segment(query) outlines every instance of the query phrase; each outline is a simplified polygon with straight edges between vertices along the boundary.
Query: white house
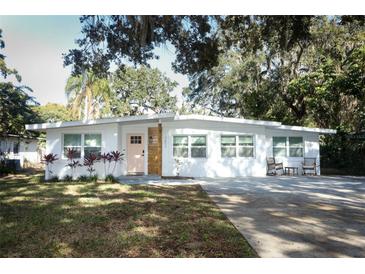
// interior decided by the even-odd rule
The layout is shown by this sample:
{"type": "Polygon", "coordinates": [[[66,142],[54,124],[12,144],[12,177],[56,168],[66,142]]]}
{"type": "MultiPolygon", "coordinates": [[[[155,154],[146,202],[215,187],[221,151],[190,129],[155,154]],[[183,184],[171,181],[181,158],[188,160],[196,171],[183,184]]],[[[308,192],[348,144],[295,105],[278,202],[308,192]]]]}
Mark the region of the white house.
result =
{"type": "Polygon", "coordinates": [[[25,167],[37,165],[41,163],[41,158],[42,150],[39,145],[39,138],[31,138],[21,137],[17,135],[8,134],[8,135],[0,137],[0,153],[3,154],[5,153],[7,159],[15,160],[19,160],[19,167],[25,167]]]}
{"type": "MultiPolygon", "coordinates": [[[[60,159],[53,165],[53,172],[60,177],[70,174],[64,152],[69,147],[75,148],[79,153],[80,160],[89,152],[102,153],[117,150],[125,154],[124,161],[115,169],[115,176],[140,174],[149,175],[174,176],[178,173],[182,176],[205,177],[266,176],[267,166],[266,158],[274,156],[283,162],[284,166],[292,166],[300,168],[304,157],[315,157],[319,164],[319,134],[334,134],[336,130],[293,126],[286,126],[278,122],[207,116],[199,115],[180,115],[172,113],[168,113],[82,121],[63,122],[27,125],[25,129],[46,132],[46,153],[56,153],[60,159]]],[[[103,164],[99,162],[96,166],[96,171],[99,176],[104,176],[103,164]]],[[[87,174],[85,167],[78,167],[75,175],[87,174]]]]}

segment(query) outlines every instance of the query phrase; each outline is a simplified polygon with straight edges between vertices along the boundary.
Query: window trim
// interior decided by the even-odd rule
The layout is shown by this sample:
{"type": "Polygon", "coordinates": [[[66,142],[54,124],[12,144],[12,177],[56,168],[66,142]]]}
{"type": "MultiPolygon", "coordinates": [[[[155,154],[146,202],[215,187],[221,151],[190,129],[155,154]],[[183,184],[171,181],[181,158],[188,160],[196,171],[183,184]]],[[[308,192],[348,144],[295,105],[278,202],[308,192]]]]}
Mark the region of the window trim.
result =
{"type": "Polygon", "coordinates": [[[208,150],[208,139],[206,134],[191,134],[193,135],[189,135],[188,139],[189,151],[188,155],[189,153],[190,158],[199,159],[205,159],[207,158],[208,150]],[[203,157],[194,157],[191,155],[191,151],[192,147],[205,147],[205,156],[203,157]],[[205,145],[193,146],[192,145],[191,138],[193,137],[205,137],[205,145]]]}
{"type": "Polygon", "coordinates": [[[256,156],[256,135],[254,134],[244,133],[246,134],[221,134],[220,137],[220,154],[221,158],[225,158],[229,159],[232,158],[247,159],[252,158],[253,160],[256,156]],[[222,153],[222,137],[235,137],[235,145],[225,146],[223,147],[230,147],[230,148],[234,147],[235,149],[235,156],[223,156],[222,153]],[[239,153],[239,148],[242,147],[248,147],[253,148],[253,156],[240,156],[239,153]],[[253,144],[252,146],[248,146],[240,145],[239,142],[239,137],[244,137],[247,136],[252,137],[253,144]]]}
{"type": "Polygon", "coordinates": [[[253,135],[247,134],[239,134],[241,135],[237,135],[237,153],[236,153],[238,158],[255,158],[256,154],[256,143],[255,136],[257,135],[251,134],[253,135]],[[242,147],[246,147],[253,148],[253,156],[240,156],[239,153],[239,148],[242,147]],[[248,146],[242,145],[239,144],[239,137],[241,137],[241,136],[245,137],[246,136],[252,137],[252,146],[248,146]]]}
{"type": "Polygon", "coordinates": [[[288,136],[272,136],[271,140],[272,142],[272,153],[273,157],[288,157],[288,136]],[[285,146],[274,146],[274,138],[285,138],[285,146]],[[285,148],[285,155],[283,156],[276,156],[274,152],[275,147],[276,148],[285,148]]]}
{"type": "Polygon", "coordinates": [[[237,158],[237,135],[231,134],[221,134],[220,139],[220,148],[221,158],[226,158],[228,159],[233,158],[237,158]],[[235,156],[223,156],[222,153],[222,147],[235,148],[235,156]],[[235,143],[234,147],[233,145],[229,145],[223,146],[222,143],[222,137],[235,137],[235,143]]]}
{"type": "Polygon", "coordinates": [[[208,157],[208,135],[206,134],[176,134],[172,135],[172,155],[173,159],[207,159],[208,157]],[[205,137],[206,142],[205,145],[206,146],[193,146],[196,147],[205,147],[206,149],[205,157],[192,157],[191,154],[191,147],[192,149],[191,141],[191,137],[205,137]],[[187,147],[188,149],[188,156],[186,157],[182,157],[174,156],[174,143],[173,141],[174,137],[187,137],[188,139],[187,147]]]}
{"type": "Polygon", "coordinates": [[[100,132],[85,132],[79,133],[81,132],[77,132],[75,133],[62,133],[61,153],[61,159],[63,160],[67,160],[66,154],[65,156],[64,153],[64,147],[65,149],[64,142],[64,136],[70,134],[74,134],[81,135],[81,147],[80,145],[81,150],[80,157],[78,158],[74,158],[75,160],[79,160],[83,159],[85,155],[84,150],[85,145],[84,147],[85,134],[91,134],[89,135],[96,134],[97,134],[101,136],[101,144],[100,149],[101,147],[101,154],[103,150],[103,134],[100,132]]]}
{"type": "Polygon", "coordinates": [[[81,155],[83,159],[85,156],[85,147],[87,148],[91,147],[96,148],[100,148],[100,154],[102,154],[102,134],[100,133],[85,133],[81,134],[83,135],[82,141],[83,139],[82,148],[82,153],[81,155]],[[85,135],[100,135],[100,146],[85,146],[85,135]]]}
{"type": "Polygon", "coordinates": [[[189,135],[183,134],[176,134],[178,135],[173,135],[172,138],[172,155],[173,159],[185,159],[190,158],[189,141],[189,135]],[[187,157],[178,156],[174,156],[174,146],[175,148],[174,141],[174,137],[187,137],[188,141],[187,145],[185,146],[186,145],[181,145],[181,147],[187,147],[188,151],[188,153],[187,157]]]}
{"type": "MultiPolygon", "coordinates": [[[[296,158],[304,158],[305,152],[305,140],[304,136],[294,136],[290,135],[292,136],[271,136],[272,148],[272,156],[275,157],[296,158]],[[292,137],[297,137],[302,138],[302,147],[303,152],[302,156],[290,156],[290,145],[289,138],[291,138],[292,137]],[[274,153],[274,140],[273,142],[274,137],[278,137],[285,138],[286,142],[285,140],[285,156],[275,156],[274,153]]],[[[276,147],[279,148],[284,148],[282,147],[276,147]]]]}
{"type": "Polygon", "coordinates": [[[302,136],[288,136],[288,157],[293,158],[303,158],[304,156],[305,151],[304,148],[305,147],[304,142],[305,144],[304,140],[304,137],[302,136]],[[302,156],[290,156],[290,148],[291,150],[290,143],[290,138],[294,138],[292,137],[296,138],[300,138],[302,139],[302,143],[301,147],[293,147],[296,148],[301,148],[302,150],[302,156]]]}

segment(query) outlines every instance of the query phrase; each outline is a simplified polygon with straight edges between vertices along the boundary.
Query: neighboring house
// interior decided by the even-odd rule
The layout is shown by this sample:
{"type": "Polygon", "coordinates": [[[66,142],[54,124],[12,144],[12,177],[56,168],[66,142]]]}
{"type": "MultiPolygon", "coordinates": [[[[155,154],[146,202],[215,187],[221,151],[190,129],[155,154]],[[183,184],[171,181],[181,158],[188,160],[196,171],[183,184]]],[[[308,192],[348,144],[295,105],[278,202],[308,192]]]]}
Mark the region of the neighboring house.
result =
{"type": "MultiPolygon", "coordinates": [[[[76,121],[27,125],[25,129],[46,132],[46,153],[56,153],[60,158],[53,166],[53,172],[60,177],[70,173],[69,169],[65,166],[67,162],[64,152],[67,148],[75,148],[78,152],[78,157],[83,158],[88,152],[101,153],[117,150],[125,153],[125,160],[117,167],[116,175],[152,174],[166,176],[175,176],[178,171],[180,176],[207,177],[265,176],[267,167],[265,158],[273,155],[283,161],[285,166],[296,166],[300,167],[304,157],[316,157],[319,164],[319,134],[334,134],[335,130],[282,125],[278,122],[216,117],[199,115],[181,115],[168,113],[161,114],[134,116],[85,121],[76,121]]],[[[103,163],[97,163],[96,170],[99,176],[104,176],[103,163]]],[[[85,167],[79,167],[76,175],[87,174],[85,167]]]]}
{"type": "Polygon", "coordinates": [[[5,152],[5,158],[13,160],[19,160],[19,167],[24,168],[22,167],[27,167],[39,165],[41,161],[42,151],[38,144],[39,138],[31,138],[21,137],[17,135],[8,134],[8,135],[0,137],[0,151],[3,155],[5,152]]]}

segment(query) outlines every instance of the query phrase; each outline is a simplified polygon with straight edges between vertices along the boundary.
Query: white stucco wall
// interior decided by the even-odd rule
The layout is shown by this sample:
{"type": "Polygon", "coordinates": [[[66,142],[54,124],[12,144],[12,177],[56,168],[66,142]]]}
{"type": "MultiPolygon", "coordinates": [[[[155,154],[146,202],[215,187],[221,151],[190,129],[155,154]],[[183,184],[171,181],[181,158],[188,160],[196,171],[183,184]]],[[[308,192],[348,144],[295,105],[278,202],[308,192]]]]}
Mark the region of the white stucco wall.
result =
{"type": "MultiPolygon", "coordinates": [[[[53,176],[57,175],[60,179],[66,175],[71,175],[71,171],[69,167],[66,167],[67,159],[63,155],[63,134],[81,134],[90,133],[101,134],[101,140],[102,146],[101,150],[103,154],[114,150],[118,150],[118,132],[119,130],[117,122],[112,124],[96,125],[64,128],[50,129],[46,130],[46,153],[52,153],[57,154],[59,159],[52,166],[53,176]]],[[[105,176],[104,175],[104,167],[103,163],[99,162],[95,164],[96,173],[101,177],[105,176]]],[[[88,175],[87,168],[83,166],[81,167],[77,167],[74,176],[77,177],[81,175],[88,175]]],[[[116,175],[120,174],[121,167],[117,167],[115,171],[116,175]]],[[[83,163],[83,159],[78,159],[81,164],[83,163]]],[[[46,178],[49,178],[49,174],[46,174],[46,178]]]]}
{"type": "MultiPolygon", "coordinates": [[[[180,172],[181,176],[206,177],[266,176],[266,157],[272,156],[272,136],[302,136],[304,143],[304,157],[311,157],[316,157],[319,164],[319,138],[318,133],[288,130],[271,129],[260,125],[250,125],[212,121],[178,121],[162,122],[162,176],[176,176],[176,165],[173,155],[173,135],[207,135],[207,158],[182,158],[183,163],[180,172]],[[239,157],[229,158],[221,157],[221,135],[253,135],[255,147],[254,157],[239,157]]],[[[114,174],[118,176],[127,174],[127,134],[142,134],[144,138],[144,173],[148,174],[148,127],[157,127],[158,123],[130,123],[118,123],[51,129],[47,129],[46,153],[56,153],[60,159],[52,166],[53,174],[61,178],[67,175],[71,175],[71,171],[66,165],[68,160],[62,156],[63,142],[63,133],[98,133],[102,135],[102,153],[117,150],[125,154],[123,163],[118,164],[114,174]]],[[[283,161],[284,166],[301,166],[303,157],[285,157],[277,160],[283,161]]],[[[100,162],[95,165],[96,172],[100,177],[104,177],[104,165],[100,162]]],[[[76,168],[75,177],[88,174],[85,166],[76,168]]],[[[84,159],[80,159],[81,164],[84,159]]]]}
{"type": "MultiPolygon", "coordinates": [[[[272,156],[272,136],[302,136],[304,144],[304,157],[316,157],[319,164],[319,138],[317,133],[287,130],[272,130],[263,126],[244,125],[229,123],[203,121],[205,122],[193,121],[176,121],[163,123],[163,165],[162,176],[176,176],[176,163],[173,157],[173,135],[207,135],[207,158],[180,158],[183,163],[179,174],[183,176],[204,177],[225,177],[248,176],[265,176],[267,167],[266,162],[266,157],[272,156]],[[255,150],[254,157],[250,158],[241,157],[227,158],[221,157],[221,135],[246,135],[254,135],[255,150]]],[[[294,166],[301,167],[303,157],[284,157],[277,160],[283,161],[284,166],[294,166]]],[[[298,172],[302,173],[300,167],[298,172]]]]}
{"type": "Polygon", "coordinates": [[[224,177],[247,176],[265,176],[266,172],[265,133],[265,128],[261,126],[242,125],[229,123],[204,121],[206,122],[192,121],[176,121],[163,123],[163,164],[162,176],[172,176],[176,175],[176,164],[173,158],[173,136],[182,134],[185,135],[207,135],[207,158],[181,158],[183,162],[180,173],[182,176],[205,177],[224,177]],[[254,157],[245,158],[241,157],[227,158],[221,157],[221,147],[220,145],[221,135],[246,135],[254,135],[255,150],[254,157]]]}
{"type": "MultiPolygon", "coordinates": [[[[304,147],[304,157],[276,157],[279,162],[283,162],[284,167],[289,166],[299,167],[299,173],[300,175],[302,172],[301,166],[305,156],[306,157],[316,158],[317,165],[320,165],[320,156],[319,137],[318,133],[306,132],[300,131],[284,130],[280,130],[266,129],[266,153],[268,157],[273,157],[273,149],[272,138],[273,136],[288,137],[303,137],[304,147]]],[[[320,174],[320,169],[318,168],[316,173],[320,174]]]]}
{"type": "MultiPolygon", "coordinates": [[[[63,143],[63,134],[77,133],[78,134],[93,133],[102,134],[102,153],[106,153],[116,149],[124,154],[124,160],[120,163],[118,163],[114,172],[114,176],[127,175],[127,144],[126,142],[128,134],[142,134],[144,137],[144,148],[145,152],[144,161],[144,171],[147,175],[148,167],[148,127],[157,127],[158,123],[146,123],[130,124],[126,123],[124,124],[112,123],[114,124],[96,125],[90,125],[86,126],[52,129],[47,130],[46,153],[53,153],[57,154],[59,159],[52,167],[53,176],[57,175],[60,179],[66,175],[71,175],[71,171],[69,167],[66,167],[67,161],[66,157],[62,157],[63,143]]],[[[96,174],[102,178],[104,175],[104,165],[101,161],[95,164],[96,174]]],[[[85,167],[77,167],[74,176],[75,177],[82,175],[89,175],[85,167]]],[[[83,159],[77,159],[82,163],[83,163],[83,159]]]]}
{"type": "Polygon", "coordinates": [[[13,137],[8,137],[1,140],[0,145],[0,151],[10,152],[7,157],[10,159],[16,159],[20,160],[20,167],[24,167],[26,163],[32,164],[36,164],[40,163],[41,154],[38,145],[38,140],[34,139],[25,139],[13,137]],[[16,143],[19,143],[19,149],[17,154],[13,154],[14,147],[16,143]]]}

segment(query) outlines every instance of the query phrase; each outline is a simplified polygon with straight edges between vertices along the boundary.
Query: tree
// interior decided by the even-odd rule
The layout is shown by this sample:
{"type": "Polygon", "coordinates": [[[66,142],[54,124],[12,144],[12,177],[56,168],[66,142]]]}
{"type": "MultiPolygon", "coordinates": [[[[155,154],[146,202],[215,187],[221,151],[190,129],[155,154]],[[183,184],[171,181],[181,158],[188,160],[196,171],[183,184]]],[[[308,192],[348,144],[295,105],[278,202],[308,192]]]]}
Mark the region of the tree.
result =
{"type": "MultiPolygon", "coordinates": [[[[316,109],[311,109],[319,97],[318,89],[310,88],[310,83],[316,83],[314,75],[321,71],[331,72],[323,67],[323,63],[334,64],[334,69],[346,75],[345,68],[350,57],[363,42],[364,16],[186,16],[87,16],[81,18],[83,38],[78,41],[79,49],[72,50],[65,57],[65,65],[73,64],[75,74],[86,68],[92,68],[99,73],[107,73],[112,62],[121,67],[127,60],[136,64],[146,64],[149,59],[154,58],[153,49],[168,41],[176,48],[176,61],[172,64],[175,71],[188,74],[191,81],[191,98],[211,98],[210,103],[203,103],[214,113],[231,116],[251,116],[255,118],[276,119],[289,124],[318,125],[322,118],[314,115],[316,109]],[[232,56],[242,61],[235,64],[232,56]],[[234,63],[225,64],[226,60],[234,63]]],[[[357,109],[362,106],[359,94],[350,96],[337,88],[337,95],[331,98],[343,98],[342,103],[328,104],[327,108],[333,108],[333,116],[342,111],[334,105],[343,106],[356,102],[357,109]]],[[[336,93],[330,91],[330,85],[326,85],[327,95],[336,93]]],[[[334,120],[325,124],[330,125],[339,122],[334,120]]],[[[358,63],[351,68],[359,70],[358,63]]],[[[351,83],[345,79],[342,83],[351,83]]],[[[319,81],[324,84],[329,81],[319,81]]]]}
{"type": "Polygon", "coordinates": [[[83,37],[77,41],[79,48],[70,50],[65,56],[65,65],[74,65],[74,74],[81,74],[83,70],[89,69],[98,74],[102,74],[106,76],[111,64],[115,63],[118,67],[124,64],[128,61],[135,64],[147,65],[148,60],[159,57],[153,53],[154,48],[169,42],[175,47],[177,54],[177,58],[173,65],[176,71],[190,74],[205,68],[210,67],[216,64],[216,57],[219,51],[217,41],[215,38],[216,28],[214,27],[218,18],[211,16],[84,16],[79,19],[81,20],[83,37]]]}
{"type": "MultiPolygon", "coordinates": [[[[265,26],[265,35],[272,40],[278,42],[281,46],[290,48],[298,40],[303,39],[307,36],[310,23],[310,16],[196,16],[82,16],[80,20],[82,27],[83,38],[77,40],[78,48],[70,50],[64,57],[64,65],[73,65],[74,74],[81,74],[85,69],[89,69],[98,74],[107,74],[112,63],[119,67],[129,61],[135,64],[148,65],[148,60],[159,57],[152,51],[157,47],[168,43],[172,45],[176,51],[176,59],[172,64],[174,71],[190,75],[202,72],[217,65],[219,54],[224,51],[226,45],[222,45],[220,38],[221,32],[231,29],[238,35],[246,33],[245,25],[253,21],[265,26]]],[[[225,41],[227,45],[236,43],[235,38],[240,36],[230,35],[231,39],[225,41]]],[[[244,39],[241,46],[245,46],[244,39]]]]}
{"type": "MultiPolygon", "coordinates": [[[[5,55],[0,52],[0,77],[2,77],[0,84],[0,135],[5,136],[8,134],[26,135],[30,135],[30,133],[25,131],[25,124],[35,122],[36,116],[31,107],[38,103],[28,93],[32,91],[29,87],[20,84],[21,78],[16,70],[8,68],[5,62],[5,55]],[[5,81],[12,76],[16,79],[13,81],[5,81]]],[[[0,50],[4,48],[5,44],[2,38],[2,31],[0,28],[0,50]]]]}
{"type": "Polygon", "coordinates": [[[68,108],[65,106],[61,104],[53,103],[48,103],[45,105],[35,106],[33,107],[33,111],[37,114],[39,123],[43,123],[47,122],[51,123],[59,121],[73,121],[72,116],[68,108]]]}
{"type": "Polygon", "coordinates": [[[360,118],[364,104],[364,71],[363,40],[364,28],[362,23],[342,24],[341,18],[315,17],[306,19],[310,24],[309,32],[302,37],[297,35],[294,40],[289,34],[286,40],[278,39],[277,31],[292,34],[292,24],[279,20],[287,29],[278,26],[276,32],[266,34],[266,25],[259,21],[247,22],[241,26],[245,29],[240,32],[232,26],[224,33],[222,40],[228,41],[229,49],[225,53],[220,55],[218,65],[191,79],[189,98],[192,104],[200,105],[214,113],[226,116],[243,116],[249,118],[274,119],[288,124],[311,125],[325,127],[338,127],[345,126],[352,130],[359,130],[365,121],[360,118]]]}
{"type": "Polygon", "coordinates": [[[108,109],[109,105],[110,91],[108,79],[99,77],[89,70],[88,72],[83,72],[83,75],[70,76],[67,82],[65,89],[66,95],[67,95],[68,105],[71,110],[72,116],[77,119],[97,119],[102,117],[102,109],[104,108],[108,109]]]}
{"type": "Polygon", "coordinates": [[[111,104],[111,113],[116,116],[125,115],[130,115],[143,114],[148,112],[159,113],[176,111],[176,97],[172,95],[173,89],[177,86],[176,82],[172,81],[157,69],[153,69],[143,66],[139,68],[125,67],[116,71],[112,76],[112,82],[113,100],[111,104]]]}

